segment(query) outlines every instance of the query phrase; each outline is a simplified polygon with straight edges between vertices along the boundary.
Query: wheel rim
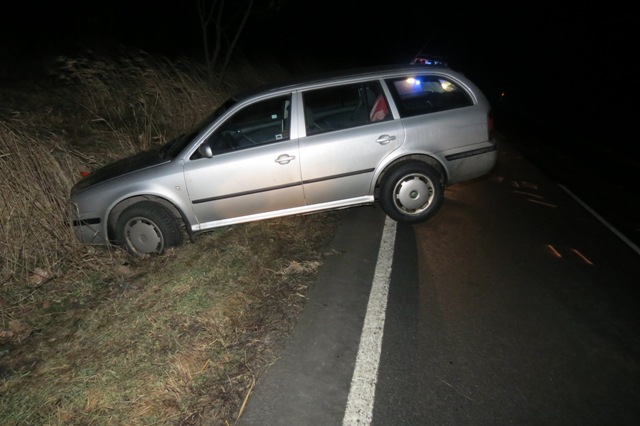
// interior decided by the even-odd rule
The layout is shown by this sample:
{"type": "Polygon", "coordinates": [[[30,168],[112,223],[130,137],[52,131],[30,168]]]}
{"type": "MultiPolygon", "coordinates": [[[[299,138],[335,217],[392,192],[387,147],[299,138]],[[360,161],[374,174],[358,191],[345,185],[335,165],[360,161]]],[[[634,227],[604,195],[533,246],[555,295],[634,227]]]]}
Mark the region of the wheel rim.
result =
{"type": "Polygon", "coordinates": [[[397,182],[394,188],[394,197],[393,201],[397,209],[405,214],[414,215],[419,214],[426,210],[431,204],[434,198],[435,190],[433,183],[430,178],[422,174],[414,173],[406,176],[397,182]]]}
{"type": "Polygon", "coordinates": [[[162,233],[158,226],[152,221],[147,218],[141,217],[136,217],[129,220],[125,227],[126,244],[134,251],[138,253],[162,253],[164,246],[164,241],[162,233]]]}

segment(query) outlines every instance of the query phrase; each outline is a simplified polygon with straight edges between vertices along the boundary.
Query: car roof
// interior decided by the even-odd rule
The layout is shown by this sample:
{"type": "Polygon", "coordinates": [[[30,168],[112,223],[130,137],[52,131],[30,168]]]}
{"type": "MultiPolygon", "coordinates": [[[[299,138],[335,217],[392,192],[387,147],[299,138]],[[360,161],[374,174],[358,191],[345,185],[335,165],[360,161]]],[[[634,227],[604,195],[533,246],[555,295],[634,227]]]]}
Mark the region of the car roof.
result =
{"type": "Polygon", "coordinates": [[[428,66],[420,64],[401,64],[399,65],[391,65],[357,68],[330,72],[302,77],[264,85],[247,90],[239,93],[232,97],[237,101],[241,101],[259,94],[266,94],[288,90],[294,90],[317,84],[324,84],[352,79],[369,78],[378,78],[399,73],[414,73],[418,72],[423,73],[427,70],[439,72],[445,71],[448,74],[458,76],[459,74],[443,66],[428,66]]]}

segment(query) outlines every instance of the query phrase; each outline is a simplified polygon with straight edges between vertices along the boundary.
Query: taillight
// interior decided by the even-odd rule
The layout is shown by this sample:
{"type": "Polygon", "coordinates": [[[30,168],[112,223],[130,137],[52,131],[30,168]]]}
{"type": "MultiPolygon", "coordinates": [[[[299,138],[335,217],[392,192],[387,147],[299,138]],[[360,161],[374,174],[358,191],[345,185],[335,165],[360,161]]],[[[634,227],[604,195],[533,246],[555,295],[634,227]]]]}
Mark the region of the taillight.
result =
{"type": "Polygon", "coordinates": [[[489,111],[487,118],[488,138],[489,141],[493,140],[493,116],[492,111],[489,111]]]}

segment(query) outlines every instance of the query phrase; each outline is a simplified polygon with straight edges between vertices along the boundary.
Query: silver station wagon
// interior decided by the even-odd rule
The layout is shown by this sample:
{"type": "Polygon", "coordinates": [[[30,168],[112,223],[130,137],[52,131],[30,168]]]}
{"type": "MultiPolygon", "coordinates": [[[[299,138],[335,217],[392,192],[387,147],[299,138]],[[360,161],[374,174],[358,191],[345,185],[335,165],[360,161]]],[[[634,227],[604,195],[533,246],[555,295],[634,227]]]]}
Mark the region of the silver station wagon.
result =
{"type": "Polygon", "coordinates": [[[477,87],[462,75],[444,67],[405,65],[348,72],[266,87],[236,96],[225,103],[191,133],[175,139],[156,151],[140,153],[97,170],[77,183],[70,192],[74,231],[82,242],[93,244],[117,244],[132,254],[162,253],[166,248],[182,244],[183,239],[214,228],[263,219],[378,203],[392,219],[414,224],[432,217],[443,203],[445,186],[488,174],[497,160],[497,147],[492,135],[492,117],[489,103],[477,87]]]}

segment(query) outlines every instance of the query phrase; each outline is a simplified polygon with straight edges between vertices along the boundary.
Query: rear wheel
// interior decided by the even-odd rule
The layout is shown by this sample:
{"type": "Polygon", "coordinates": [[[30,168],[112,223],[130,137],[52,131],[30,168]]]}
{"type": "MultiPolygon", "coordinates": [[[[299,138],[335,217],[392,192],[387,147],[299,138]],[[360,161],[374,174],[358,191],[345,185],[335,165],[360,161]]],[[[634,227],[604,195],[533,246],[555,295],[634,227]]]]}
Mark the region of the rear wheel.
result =
{"type": "Polygon", "coordinates": [[[444,188],[440,174],[432,167],[426,164],[418,162],[412,162],[400,166],[389,173],[382,181],[380,203],[388,216],[397,221],[412,223],[416,223],[427,220],[434,215],[441,206],[444,200],[444,188]]]}
{"type": "Polygon", "coordinates": [[[147,254],[162,254],[168,248],[181,245],[183,241],[180,224],[177,218],[167,209],[161,205],[153,202],[145,201],[133,205],[124,210],[117,221],[116,228],[118,243],[126,250],[133,255],[141,257],[147,254]]]}

